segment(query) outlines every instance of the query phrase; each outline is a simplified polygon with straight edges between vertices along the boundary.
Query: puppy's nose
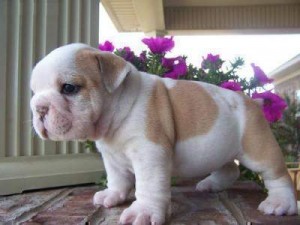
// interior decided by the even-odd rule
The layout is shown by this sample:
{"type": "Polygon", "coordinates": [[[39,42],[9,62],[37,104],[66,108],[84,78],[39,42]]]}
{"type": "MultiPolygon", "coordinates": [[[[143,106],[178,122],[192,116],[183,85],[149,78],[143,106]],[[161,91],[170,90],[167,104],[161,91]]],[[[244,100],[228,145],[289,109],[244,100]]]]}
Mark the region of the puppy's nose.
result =
{"type": "Polygon", "coordinates": [[[41,120],[43,120],[45,116],[48,112],[49,108],[48,106],[43,106],[37,105],[36,107],[36,111],[40,116],[41,120]]]}

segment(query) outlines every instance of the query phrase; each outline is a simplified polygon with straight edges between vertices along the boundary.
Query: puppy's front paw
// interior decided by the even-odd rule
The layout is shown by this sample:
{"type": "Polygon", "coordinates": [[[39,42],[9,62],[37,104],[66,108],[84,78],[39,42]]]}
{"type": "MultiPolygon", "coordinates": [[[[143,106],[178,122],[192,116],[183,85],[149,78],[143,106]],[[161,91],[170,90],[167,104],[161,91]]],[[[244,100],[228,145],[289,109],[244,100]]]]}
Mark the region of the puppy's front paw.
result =
{"type": "Polygon", "coordinates": [[[259,206],[258,208],[262,213],[270,215],[272,214],[277,216],[286,215],[292,215],[297,214],[297,206],[295,201],[293,197],[291,197],[284,195],[269,195],[259,206]]]}
{"type": "Polygon", "coordinates": [[[126,199],[126,193],[121,193],[121,192],[108,189],[106,189],[95,193],[94,197],[93,198],[93,204],[96,205],[102,205],[107,208],[109,208],[117,205],[123,203],[126,199]]]}
{"type": "Polygon", "coordinates": [[[136,201],[135,200],[130,207],[124,210],[120,218],[120,223],[123,224],[145,225],[150,225],[148,224],[155,225],[161,225],[164,223],[165,219],[165,214],[164,210],[156,209],[153,208],[145,204],[136,201]]]}

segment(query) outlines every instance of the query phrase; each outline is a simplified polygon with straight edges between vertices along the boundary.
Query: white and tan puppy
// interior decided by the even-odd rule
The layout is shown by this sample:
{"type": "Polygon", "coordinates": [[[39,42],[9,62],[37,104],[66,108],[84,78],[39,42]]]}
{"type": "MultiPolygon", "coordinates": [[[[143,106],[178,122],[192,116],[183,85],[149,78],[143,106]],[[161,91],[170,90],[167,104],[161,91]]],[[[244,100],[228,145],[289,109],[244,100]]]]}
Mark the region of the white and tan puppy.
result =
{"type": "Polygon", "coordinates": [[[196,185],[198,191],[220,191],[230,186],[239,177],[239,171],[233,160],[237,159],[248,168],[261,174],[269,191],[266,199],[257,208],[265,214],[286,215],[297,214],[297,209],[294,190],[279,147],[274,138],[268,124],[265,120],[259,106],[246,96],[205,83],[188,81],[178,81],[167,79],[137,71],[132,65],[115,55],[97,50],[82,44],[72,44],[56,49],[37,64],[32,73],[31,86],[34,95],[31,101],[34,127],[41,138],[55,140],[95,140],[98,148],[102,154],[108,177],[107,189],[97,192],[94,197],[94,204],[112,207],[124,202],[130,190],[135,186],[136,200],[121,215],[120,224],[163,224],[170,201],[170,179],[172,175],[189,178],[210,175],[196,185]]]}

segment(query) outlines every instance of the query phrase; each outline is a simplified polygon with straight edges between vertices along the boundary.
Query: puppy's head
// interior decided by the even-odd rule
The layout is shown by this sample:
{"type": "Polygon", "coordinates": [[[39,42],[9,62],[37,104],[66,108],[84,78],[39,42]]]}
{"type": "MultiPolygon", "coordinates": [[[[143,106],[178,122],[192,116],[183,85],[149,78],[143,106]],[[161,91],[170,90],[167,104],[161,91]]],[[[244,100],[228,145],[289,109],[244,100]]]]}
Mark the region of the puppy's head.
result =
{"type": "Polygon", "coordinates": [[[40,137],[44,139],[59,140],[73,140],[78,139],[82,140],[89,139],[94,140],[98,138],[99,132],[97,129],[102,114],[108,99],[110,99],[114,92],[120,85],[130,71],[130,65],[126,63],[123,59],[110,53],[100,51],[83,44],[71,44],[56,49],[49,54],[37,64],[33,70],[30,85],[34,94],[31,100],[31,108],[33,115],[33,126],[40,137]]]}

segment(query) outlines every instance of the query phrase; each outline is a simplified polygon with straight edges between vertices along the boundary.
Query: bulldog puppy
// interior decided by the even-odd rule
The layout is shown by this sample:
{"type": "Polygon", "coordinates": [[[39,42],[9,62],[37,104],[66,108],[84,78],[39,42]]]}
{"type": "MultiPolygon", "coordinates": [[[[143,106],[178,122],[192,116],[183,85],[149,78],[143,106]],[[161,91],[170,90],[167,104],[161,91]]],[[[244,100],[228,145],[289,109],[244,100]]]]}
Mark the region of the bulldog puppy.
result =
{"type": "Polygon", "coordinates": [[[83,44],[70,44],[54,50],[37,64],[32,72],[31,87],[34,94],[31,100],[34,128],[41,138],[55,140],[94,140],[103,157],[108,179],[107,189],[97,192],[94,196],[94,204],[110,207],[123,203],[132,188],[136,188],[136,199],[129,208],[125,209],[120,218],[121,224],[163,224],[170,201],[170,176],[190,178],[209,175],[197,184],[196,189],[200,191],[220,191],[230,186],[239,177],[239,170],[234,162],[235,158],[251,170],[261,173],[268,191],[268,197],[257,207],[263,214],[290,215],[297,213],[295,193],[280,150],[262,113],[260,106],[244,95],[209,84],[200,82],[172,80],[137,71],[132,65],[116,55],[98,50],[83,44]]]}

